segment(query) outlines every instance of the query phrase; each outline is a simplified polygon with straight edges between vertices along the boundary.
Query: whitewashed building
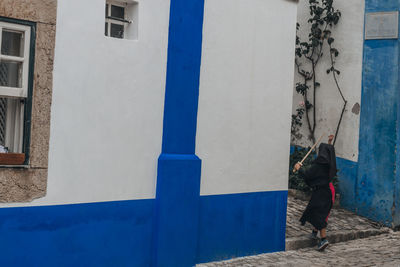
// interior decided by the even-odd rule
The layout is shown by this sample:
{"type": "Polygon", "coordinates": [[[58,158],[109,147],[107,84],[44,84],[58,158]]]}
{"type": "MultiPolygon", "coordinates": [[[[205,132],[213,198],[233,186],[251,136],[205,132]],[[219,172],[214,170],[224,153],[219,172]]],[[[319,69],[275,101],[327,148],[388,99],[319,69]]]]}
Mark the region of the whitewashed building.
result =
{"type": "Polygon", "coordinates": [[[0,197],[2,201],[0,212],[0,265],[7,266],[190,266],[198,263],[260,253],[284,250],[288,180],[287,171],[289,156],[295,33],[297,2],[285,0],[125,0],[106,1],[50,0],[0,0],[1,61],[0,66],[1,145],[4,149],[0,155],[0,197]]]}

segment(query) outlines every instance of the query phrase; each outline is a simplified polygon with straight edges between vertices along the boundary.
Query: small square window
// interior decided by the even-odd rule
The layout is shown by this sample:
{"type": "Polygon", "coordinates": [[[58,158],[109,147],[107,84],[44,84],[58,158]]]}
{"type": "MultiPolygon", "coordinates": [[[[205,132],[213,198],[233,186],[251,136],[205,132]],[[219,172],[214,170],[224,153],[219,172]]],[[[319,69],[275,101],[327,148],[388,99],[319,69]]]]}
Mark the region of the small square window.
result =
{"type": "Polygon", "coordinates": [[[131,0],[119,1],[121,0],[106,1],[105,10],[105,36],[122,39],[134,39],[134,40],[138,38],[138,2],[131,0]]]}

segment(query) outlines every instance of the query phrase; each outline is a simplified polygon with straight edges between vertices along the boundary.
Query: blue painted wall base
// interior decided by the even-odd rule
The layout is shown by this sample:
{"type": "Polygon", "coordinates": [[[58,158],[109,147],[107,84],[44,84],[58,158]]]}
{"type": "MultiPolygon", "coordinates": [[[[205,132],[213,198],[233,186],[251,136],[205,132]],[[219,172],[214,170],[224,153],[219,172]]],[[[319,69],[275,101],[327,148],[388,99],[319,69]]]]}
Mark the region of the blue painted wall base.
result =
{"type": "Polygon", "coordinates": [[[271,192],[263,192],[223,195],[202,196],[201,198],[197,261],[198,263],[229,259],[235,257],[251,255],[270,252],[285,251],[286,212],[287,208],[287,191],[273,191],[271,192]]]}
{"type": "Polygon", "coordinates": [[[80,266],[149,266],[151,261],[151,238],[153,227],[154,200],[137,200],[133,201],[126,201],[70,205],[16,208],[0,208],[0,266],[7,267],[30,266],[52,267],[57,266],[61,267],[80,266]]]}
{"type": "Polygon", "coordinates": [[[358,163],[352,161],[337,157],[338,180],[339,180],[338,192],[340,195],[340,202],[341,206],[356,213],[357,208],[356,201],[356,189],[357,179],[358,163]]]}
{"type": "Polygon", "coordinates": [[[180,192],[159,192],[160,201],[156,205],[154,199],[36,207],[0,208],[0,267],[29,266],[100,266],[192,266],[196,263],[225,259],[268,252],[283,251],[285,247],[285,236],[287,191],[262,192],[224,195],[201,196],[190,193],[199,180],[194,181],[188,176],[198,172],[200,163],[199,159],[171,159],[164,155],[160,159],[161,183],[171,183],[189,180],[182,186],[170,188],[180,188],[180,192]],[[194,172],[177,171],[183,163],[194,172]],[[163,172],[169,173],[169,179],[163,181],[163,172]],[[187,194],[184,202],[180,194],[187,194]]]}

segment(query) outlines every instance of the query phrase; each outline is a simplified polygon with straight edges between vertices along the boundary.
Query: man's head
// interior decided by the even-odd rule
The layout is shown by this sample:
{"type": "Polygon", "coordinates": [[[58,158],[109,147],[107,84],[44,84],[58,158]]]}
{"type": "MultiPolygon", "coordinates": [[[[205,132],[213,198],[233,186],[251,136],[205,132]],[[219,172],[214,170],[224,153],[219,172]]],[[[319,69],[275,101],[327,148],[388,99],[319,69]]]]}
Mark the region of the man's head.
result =
{"type": "Polygon", "coordinates": [[[337,171],[336,166],[336,158],[334,146],[329,144],[321,143],[319,147],[319,150],[318,155],[315,161],[314,162],[318,164],[322,164],[330,166],[329,167],[329,175],[330,179],[331,179],[336,176],[337,171]]]}

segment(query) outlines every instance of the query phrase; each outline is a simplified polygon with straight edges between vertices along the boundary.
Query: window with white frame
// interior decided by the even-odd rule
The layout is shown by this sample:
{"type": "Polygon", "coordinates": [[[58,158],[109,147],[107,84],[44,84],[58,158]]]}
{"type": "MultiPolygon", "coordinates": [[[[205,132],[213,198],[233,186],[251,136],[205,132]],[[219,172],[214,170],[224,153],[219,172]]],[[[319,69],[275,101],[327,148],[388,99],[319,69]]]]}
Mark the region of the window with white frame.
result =
{"type": "Polygon", "coordinates": [[[105,36],[122,39],[131,39],[135,40],[138,39],[138,2],[131,0],[107,0],[105,7],[105,36]]]}
{"type": "Polygon", "coordinates": [[[31,36],[31,27],[26,25],[6,22],[0,20],[0,153],[24,153],[23,145],[25,107],[28,96],[30,56],[31,36]]]}

